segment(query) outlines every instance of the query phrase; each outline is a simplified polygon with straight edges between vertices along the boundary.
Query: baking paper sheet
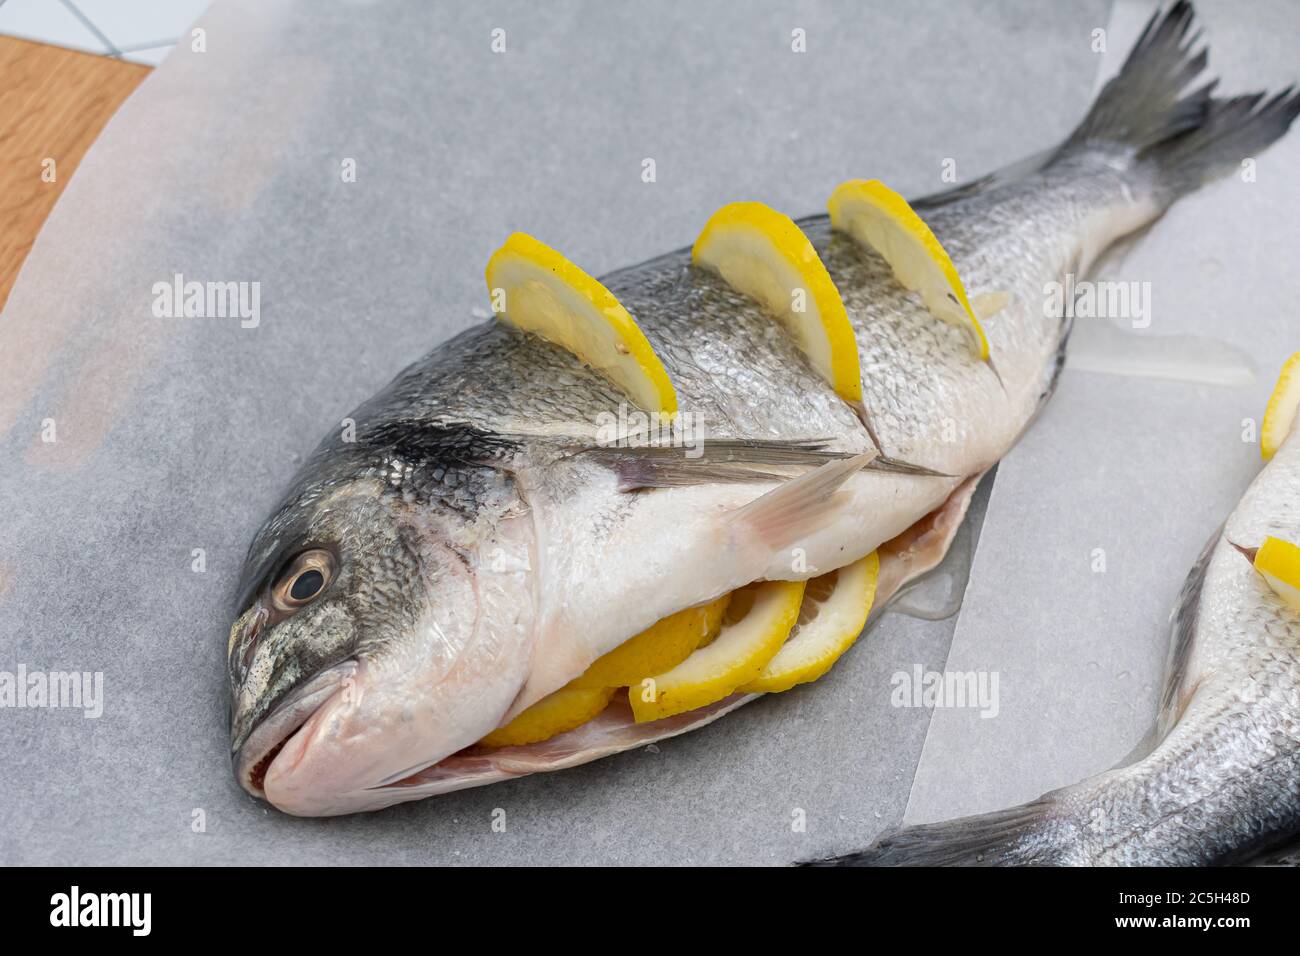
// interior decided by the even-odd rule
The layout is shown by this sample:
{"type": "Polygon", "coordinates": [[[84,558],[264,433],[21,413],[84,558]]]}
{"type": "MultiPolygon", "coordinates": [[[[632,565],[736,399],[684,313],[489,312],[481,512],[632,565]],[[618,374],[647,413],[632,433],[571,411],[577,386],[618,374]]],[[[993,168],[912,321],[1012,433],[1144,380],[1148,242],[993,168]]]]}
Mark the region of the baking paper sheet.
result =
{"type": "MultiPolygon", "coordinates": [[[[710,212],[728,200],[756,198],[797,215],[818,210],[843,178],[876,175],[912,195],[935,191],[947,159],[963,181],[1060,140],[1084,113],[1099,63],[1089,37],[1111,17],[1108,3],[545,4],[218,0],[201,21],[205,50],[183,43],[108,125],[47,222],[0,321],[0,650],[0,667],[103,673],[103,712],[0,709],[0,863],[782,863],[861,845],[908,813],[921,818],[1018,799],[1107,763],[1133,733],[1135,716],[1102,704],[1120,696],[1141,716],[1164,642],[1156,630],[1194,553],[1252,473],[1256,450],[1235,440],[1235,421],[1259,411],[1266,386],[1232,392],[1067,375],[1059,397],[999,478],[952,656],[953,624],[891,615],[820,683],[756,703],[694,734],[583,767],[345,819],[294,820],[248,797],[234,783],[228,760],[224,658],[234,584],[246,544],[301,458],[334,423],[434,344],[487,315],[481,268],[510,230],[534,232],[596,274],[691,242],[710,212]],[[1001,714],[994,720],[890,704],[895,675],[944,666],[1001,670],[1001,714]],[[261,283],[257,321],[155,316],[154,285],[174,278],[261,283]],[[1076,552],[1097,543],[1109,548],[1111,569],[1102,581],[1080,574],[1076,552]],[[794,29],[806,30],[807,53],[791,52],[794,29]],[[506,53],[492,52],[493,30],[505,30],[506,53]],[[642,182],[644,159],[655,159],[656,182],[642,182]]],[[[1287,227],[1286,145],[1261,161],[1259,184],[1199,196],[1162,222],[1126,266],[1160,284],[1161,324],[1199,323],[1248,347],[1270,371],[1283,354],[1294,283],[1272,256],[1287,227]],[[1215,282],[1200,278],[1198,263],[1212,256],[1224,265],[1215,282]]],[[[1253,5],[1248,18],[1223,3],[1205,5],[1218,67],[1250,84],[1286,82],[1295,35],[1281,5],[1253,5]]]]}
{"type": "MultiPolygon", "coordinates": [[[[1300,140],[1291,135],[1257,158],[1254,182],[1231,176],[1179,202],[1105,274],[1110,280],[1150,284],[1150,327],[1128,335],[1199,335],[1245,353],[1257,369],[1252,385],[1231,388],[1067,370],[1043,416],[999,467],[968,590],[944,671],[999,673],[999,718],[985,720],[973,709],[936,709],[908,803],[907,822],[926,822],[1014,805],[1119,763],[1150,728],[1162,688],[1169,616],[1188,570],[1262,465],[1251,425],[1259,421],[1283,360],[1300,346],[1296,306],[1300,278],[1270,250],[1294,250],[1300,189],[1292,173],[1300,159],[1300,140]]],[[[1281,88],[1293,81],[1300,24],[1288,4],[1196,4],[1210,47],[1210,72],[1223,78],[1224,93],[1281,88]]],[[[1153,9],[1149,3],[1118,3],[1108,26],[1106,75],[1114,73],[1153,9]]]]}

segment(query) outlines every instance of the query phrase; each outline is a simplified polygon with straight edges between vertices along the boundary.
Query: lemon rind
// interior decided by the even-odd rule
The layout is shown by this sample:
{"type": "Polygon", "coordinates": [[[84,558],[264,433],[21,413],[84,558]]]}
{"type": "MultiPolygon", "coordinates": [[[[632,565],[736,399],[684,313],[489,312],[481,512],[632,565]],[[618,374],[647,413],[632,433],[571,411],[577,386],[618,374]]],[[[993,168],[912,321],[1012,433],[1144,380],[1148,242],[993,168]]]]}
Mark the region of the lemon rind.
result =
{"type": "MultiPolygon", "coordinates": [[[[868,241],[862,231],[853,228],[853,215],[845,207],[847,203],[856,201],[876,208],[913,238],[920,242],[945,279],[965,319],[962,327],[973,339],[974,349],[981,361],[989,362],[990,350],[987,336],[972,305],[960,276],[951,258],[930,228],[903,197],[878,180],[855,179],[840,184],[831,195],[828,205],[832,228],[849,234],[868,245],[889,261],[888,251],[868,241]]],[[[935,317],[950,324],[956,324],[928,302],[927,307],[935,317]]],[[[896,278],[902,281],[894,262],[888,262],[896,278]]],[[[912,292],[919,289],[908,286],[912,292]]]]}
{"type": "Polygon", "coordinates": [[[506,309],[498,318],[539,336],[566,350],[610,379],[646,411],[675,415],[678,407],[675,389],[663,363],[630,313],[604,285],[554,249],[525,233],[515,232],[489,259],[485,274],[490,297],[498,288],[506,291],[506,309]],[[599,367],[560,336],[542,331],[544,323],[532,322],[510,312],[510,286],[533,280],[545,286],[553,295],[567,293],[587,308],[586,316],[573,316],[570,308],[570,321],[602,322],[615,335],[617,351],[627,354],[634,362],[642,382],[635,382],[611,366],[599,367]],[[528,277],[524,280],[504,281],[503,272],[511,267],[528,277]]]}
{"type": "Polygon", "coordinates": [[[713,642],[698,650],[676,667],[662,674],[648,677],[629,688],[629,702],[637,723],[660,719],[700,708],[723,699],[756,678],[785,641],[797,618],[805,582],[770,581],[760,584],[749,612],[737,622],[726,624],[713,642]]]}
{"type": "Polygon", "coordinates": [[[628,686],[641,680],[650,671],[638,660],[654,652],[637,646],[649,642],[672,642],[671,654],[657,661],[657,670],[666,671],[683,661],[702,644],[717,633],[730,598],[728,594],[712,602],[685,609],[667,617],[629,639],[591,664],[583,675],[571,682],[570,686],[577,688],[621,687],[628,686]],[[681,632],[664,635],[663,630],[667,627],[681,632]]]}
{"type": "Polygon", "coordinates": [[[1300,610],[1300,547],[1286,540],[1268,536],[1257,550],[1253,562],[1254,568],[1264,579],[1272,590],[1291,607],[1300,610]]]}
{"type": "Polygon", "coordinates": [[[567,685],[558,691],[543,698],[521,712],[507,724],[494,730],[479,741],[479,745],[492,747],[521,746],[544,741],[582,725],[597,717],[611,702],[617,688],[580,688],[567,685]],[[560,709],[549,712],[561,694],[570,700],[570,709],[560,709]]]}
{"type": "Polygon", "coordinates": [[[879,573],[878,551],[841,569],[834,590],[809,628],[817,628],[822,633],[793,633],[756,679],[737,689],[747,693],[780,693],[800,684],[813,682],[824,676],[858,639],[873,608],[879,573]],[[836,603],[836,595],[844,588],[842,602],[836,603]]]}
{"type": "Polygon", "coordinates": [[[1283,365],[1266,407],[1260,431],[1260,448],[1262,460],[1269,461],[1293,430],[1300,404],[1300,351],[1291,355],[1283,365]]]}
{"type": "MultiPolygon", "coordinates": [[[[848,402],[862,402],[861,366],[856,338],[841,296],[830,275],[808,238],[791,218],[760,202],[744,201],[730,203],[716,211],[703,228],[692,249],[692,263],[722,274],[717,262],[709,253],[731,233],[735,236],[762,242],[788,268],[794,272],[817,311],[817,326],[825,337],[828,367],[817,369],[837,393],[848,402]]],[[[805,320],[779,309],[776,317],[789,331],[815,366],[820,364],[810,349],[801,342],[799,330],[791,326],[805,320]]],[[[752,290],[737,288],[738,292],[753,296],[752,290]]]]}

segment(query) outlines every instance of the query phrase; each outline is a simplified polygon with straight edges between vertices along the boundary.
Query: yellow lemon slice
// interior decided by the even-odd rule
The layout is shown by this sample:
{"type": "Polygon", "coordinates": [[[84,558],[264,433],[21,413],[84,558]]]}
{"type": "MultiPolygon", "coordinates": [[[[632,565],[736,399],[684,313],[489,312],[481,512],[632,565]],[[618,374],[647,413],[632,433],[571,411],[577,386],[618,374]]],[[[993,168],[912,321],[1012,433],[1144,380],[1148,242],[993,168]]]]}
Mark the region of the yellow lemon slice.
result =
{"type": "Polygon", "coordinates": [[[752,585],[734,592],[722,629],[710,644],[695,651],[680,664],[664,673],[644,678],[629,688],[629,702],[637,723],[663,718],[701,707],[725,698],[742,685],[756,678],[785,641],[798,615],[806,582],[772,581],[752,585]]]}
{"type": "Polygon", "coordinates": [[[856,339],[838,290],[809,240],[790,218],[759,202],[736,202],[723,207],[711,217],[693,246],[692,262],[719,274],[734,289],[757,300],[786,327],[815,370],[849,403],[862,404],[861,371],[856,339]]]}
{"type": "Polygon", "coordinates": [[[1267,404],[1261,429],[1261,453],[1264,460],[1270,460],[1293,429],[1300,404],[1300,352],[1296,352],[1284,363],[1278,380],[1267,404]]]}
{"type": "Polygon", "coordinates": [[[814,681],[823,676],[860,635],[873,605],[879,570],[878,554],[874,552],[858,562],[811,580],[806,588],[797,622],[788,639],[756,679],[740,687],[741,692],[768,693],[785,691],[798,684],[814,681]]]}
{"type": "Polygon", "coordinates": [[[667,371],[631,315],[603,285],[553,249],[524,233],[513,233],[489,261],[485,274],[494,312],[502,319],[566,350],[613,381],[643,410],[673,416],[677,412],[677,398],[667,371]]]}
{"type": "Polygon", "coordinates": [[[1269,536],[1255,553],[1254,566],[1275,593],[1293,608],[1300,611],[1300,547],[1287,541],[1269,536]]]}
{"type": "Polygon", "coordinates": [[[541,741],[573,729],[595,718],[607,707],[617,689],[612,687],[604,688],[576,688],[570,684],[540,700],[521,712],[506,725],[493,731],[480,741],[482,745],[495,747],[524,745],[541,741]]]}
{"type": "Polygon", "coordinates": [[[708,604],[685,609],[661,620],[595,661],[584,674],[570,683],[571,687],[596,688],[629,686],[648,674],[661,673],[674,667],[685,659],[703,643],[710,640],[717,634],[730,599],[729,594],[708,604]]]}
{"type": "Polygon", "coordinates": [[[919,292],[928,310],[938,318],[966,330],[974,351],[984,362],[990,358],[987,338],[956,269],[949,256],[930,229],[901,196],[877,180],[850,180],[835,189],[828,204],[832,227],[849,234],[881,255],[888,263],[899,282],[909,290],[919,292]]]}

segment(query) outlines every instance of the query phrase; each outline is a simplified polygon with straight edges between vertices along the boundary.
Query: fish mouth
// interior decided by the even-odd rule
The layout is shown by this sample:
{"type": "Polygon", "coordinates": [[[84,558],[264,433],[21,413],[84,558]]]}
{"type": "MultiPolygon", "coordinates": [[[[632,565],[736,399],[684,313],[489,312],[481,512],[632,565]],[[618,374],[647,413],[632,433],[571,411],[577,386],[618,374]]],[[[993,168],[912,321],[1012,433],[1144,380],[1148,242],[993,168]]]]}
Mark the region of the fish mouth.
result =
{"type": "Polygon", "coordinates": [[[295,691],[258,724],[232,754],[236,776],[241,786],[253,796],[266,800],[264,783],[268,770],[285,746],[302,728],[343,686],[345,681],[356,673],[359,665],[355,659],[349,659],[319,673],[295,691]]]}

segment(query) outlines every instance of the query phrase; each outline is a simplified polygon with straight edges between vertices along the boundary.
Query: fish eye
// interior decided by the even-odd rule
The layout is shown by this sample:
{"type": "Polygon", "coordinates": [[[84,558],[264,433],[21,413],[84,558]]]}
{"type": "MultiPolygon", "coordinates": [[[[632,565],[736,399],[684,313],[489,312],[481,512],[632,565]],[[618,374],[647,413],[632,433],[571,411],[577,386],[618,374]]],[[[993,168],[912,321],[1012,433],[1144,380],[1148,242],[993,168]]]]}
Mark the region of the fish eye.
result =
{"type": "Polygon", "coordinates": [[[335,568],[335,561],[331,552],[321,549],[311,549],[298,554],[282,572],[272,589],[272,600],[281,611],[292,612],[311,602],[323,592],[332,580],[335,568]]]}

